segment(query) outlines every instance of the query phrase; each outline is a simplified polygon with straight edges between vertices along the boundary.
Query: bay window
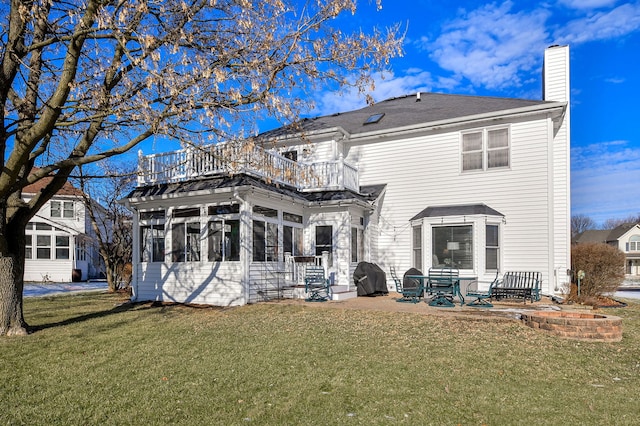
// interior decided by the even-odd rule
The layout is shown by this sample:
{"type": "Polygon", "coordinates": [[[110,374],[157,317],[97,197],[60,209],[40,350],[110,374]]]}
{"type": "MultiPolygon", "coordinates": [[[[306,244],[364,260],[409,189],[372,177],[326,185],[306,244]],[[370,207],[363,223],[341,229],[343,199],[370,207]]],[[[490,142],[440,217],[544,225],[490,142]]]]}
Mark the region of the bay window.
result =
{"type": "Polygon", "coordinates": [[[461,269],[473,269],[473,226],[469,225],[463,225],[459,226],[434,226],[432,229],[432,246],[433,250],[432,255],[435,263],[437,257],[439,266],[451,267],[461,269]]]}

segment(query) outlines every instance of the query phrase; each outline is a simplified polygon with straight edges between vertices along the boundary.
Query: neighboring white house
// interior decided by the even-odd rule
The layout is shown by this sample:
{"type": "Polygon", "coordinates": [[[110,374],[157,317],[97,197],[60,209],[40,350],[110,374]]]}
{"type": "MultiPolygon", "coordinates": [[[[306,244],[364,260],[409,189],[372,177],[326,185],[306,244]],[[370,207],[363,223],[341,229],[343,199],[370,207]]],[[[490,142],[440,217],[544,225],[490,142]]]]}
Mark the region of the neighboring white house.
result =
{"type": "Polygon", "coordinates": [[[452,264],[460,269],[460,274],[489,282],[497,273],[510,270],[542,272],[542,293],[559,293],[568,281],[567,271],[570,266],[569,47],[552,46],[545,51],[543,101],[426,93],[419,93],[386,100],[359,110],[301,121],[295,132],[284,126],[247,141],[140,157],[139,185],[124,201],[134,212],[133,299],[171,301],[223,305],[239,305],[260,300],[266,290],[300,280],[300,262],[314,261],[322,264],[333,282],[334,299],[354,294],[353,271],[360,261],[372,262],[388,272],[392,266],[401,273],[413,266],[425,272],[433,265],[452,264]]]}
{"type": "MultiPolygon", "coordinates": [[[[82,281],[99,276],[99,272],[96,266],[99,261],[94,244],[93,231],[82,197],[82,192],[67,181],[59,192],[46,203],[27,225],[26,232],[26,243],[24,281],[29,282],[61,282],[82,281]]],[[[50,178],[45,178],[24,188],[22,197],[27,201],[48,183],[50,178]]]]}
{"type": "Polygon", "coordinates": [[[636,278],[640,277],[640,224],[636,223],[625,223],[611,230],[588,230],[583,232],[575,238],[574,242],[578,244],[583,243],[605,243],[616,247],[625,254],[625,274],[630,278],[636,278]]]}

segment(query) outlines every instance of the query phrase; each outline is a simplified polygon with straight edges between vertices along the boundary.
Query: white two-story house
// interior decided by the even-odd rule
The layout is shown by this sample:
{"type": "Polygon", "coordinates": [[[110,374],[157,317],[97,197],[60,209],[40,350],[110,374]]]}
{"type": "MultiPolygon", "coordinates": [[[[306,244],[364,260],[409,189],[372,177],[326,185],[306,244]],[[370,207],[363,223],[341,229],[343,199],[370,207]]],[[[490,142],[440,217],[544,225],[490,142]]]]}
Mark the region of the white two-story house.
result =
{"type": "MultiPolygon", "coordinates": [[[[67,181],[60,191],[45,204],[28,224],[26,230],[26,240],[24,282],[61,282],[82,281],[99,276],[99,270],[100,260],[94,240],[94,233],[83,201],[82,192],[67,181]]],[[[27,201],[49,183],[49,178],[45,178],[24,188],[22,197],[27,201]]]]}
{"type": "Polygon", "coordinates": [[[583,243],[603,243],[611,245],[617,248],[625,254],[625,275],[629,278],[640,279],[640,223],[624,223],[613,229],[605,230],[587,230],[576,236],[574,242],[578,244],[583,243]]]}
{"type": "Polygon", "coordinates": [[[567,284],[570,261],[569,70],[569,47],[552,46],[545,51],[543,101],[428,93],[416,93],[383,101],[358,110],[300,121],[299,126],[278,128],[246,141],[144,156],[140,155],[139,186],[124,200],[134,213],[133,299],[228,305],[238,305],[258,301],[266,288],[300,281],[295,269],[309,260],[323,264],[334,287],[334,299],[354,292],[353,270],[360,261],[372,262],[388,272],[391,266],[401,273],[413,267],[426,272],[431,266],[454,265],[463,276],[490,282],[498,273],[511,270],[542,272],[542,294],[558,293],[567,284]]]}

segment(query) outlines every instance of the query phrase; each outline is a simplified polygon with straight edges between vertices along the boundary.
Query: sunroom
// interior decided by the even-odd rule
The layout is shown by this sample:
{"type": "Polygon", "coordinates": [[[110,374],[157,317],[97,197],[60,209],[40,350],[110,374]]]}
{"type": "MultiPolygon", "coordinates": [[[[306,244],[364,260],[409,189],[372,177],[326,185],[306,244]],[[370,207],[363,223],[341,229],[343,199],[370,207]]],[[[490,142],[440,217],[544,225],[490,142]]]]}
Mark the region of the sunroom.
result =
{"type": "Polygon", "coordinates": [[[208,178],[193,182],[185,182],[135,189],[128,199],[128,204],[136,210],[134,225],[136,267],[133,287],[135,296],[143,300],[151,300],[224,305],[251,303],[277,297],[304,297],[304,268],[309,263],[323,266],[337,293],[354,291],[350,276],[358,262],[364,259],[367,244],[366,227],[372,207],[371,202],[380,190],[361,193],[349,191],[328,191],[304,193],[279,185],[268,184],[258,179],[245,175],[232,177],[208,178]]]}

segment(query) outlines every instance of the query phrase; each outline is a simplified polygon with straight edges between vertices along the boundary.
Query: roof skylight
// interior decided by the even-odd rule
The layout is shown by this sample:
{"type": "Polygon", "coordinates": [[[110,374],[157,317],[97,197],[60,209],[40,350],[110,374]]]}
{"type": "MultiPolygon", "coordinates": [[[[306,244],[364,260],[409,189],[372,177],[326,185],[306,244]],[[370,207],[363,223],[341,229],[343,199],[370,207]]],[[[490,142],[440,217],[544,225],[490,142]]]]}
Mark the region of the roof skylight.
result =
{"type": "Polygon", "coordinates": [[[385,114],[386,113],[379,113],[369,116],[367,119],[363,124],[367,125],[368,124],[378,123],[385,114]]]}

